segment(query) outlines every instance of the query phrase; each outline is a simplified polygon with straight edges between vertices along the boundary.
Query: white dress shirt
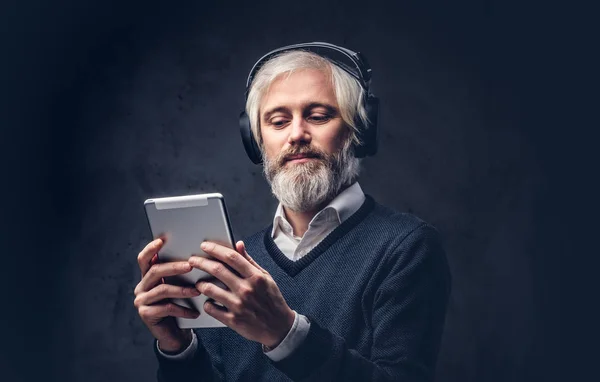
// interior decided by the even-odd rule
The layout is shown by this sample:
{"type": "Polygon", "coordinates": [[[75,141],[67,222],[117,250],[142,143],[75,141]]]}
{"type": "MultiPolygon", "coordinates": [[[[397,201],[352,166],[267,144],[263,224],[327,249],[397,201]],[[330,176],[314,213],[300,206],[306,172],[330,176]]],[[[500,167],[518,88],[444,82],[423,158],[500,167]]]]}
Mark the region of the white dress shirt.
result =
{"type": "Polygon", "coordinates": [[[277,209],[273,223],[272,236],[275,243],[285,256],[293,261],[297,261],[309,252],[315,247],[330,233],[345,220],[357,211],[365,199],[364,194],[357,181],[355,183],[343,191],[325,207],[315,215],[310,222],[307,230],[302,237],[295,236],[291,225],[286,218],[283,207],[280,203],[277,209]]]}
{"type": "MultiPolygon", "coordinates": [[[[275,243],[284,255],[293,261],[297,261],[308,253],[315,247],[330,233],[358,210],[365,200],[365,196],[359,184],[355,183],[343,191],[325,207],[315,215],[310,222],[307,230],[302,237],[295,236],[291,225],[286,218],[283,207],[280,203],[277,208],[273,222],[272,237],[275,243]]],[[[275,362],[282,360],[291,354],[303,341],[307,336],[310,326],[309,319],[295,311],[295,318],[291,329],[281,343],[273,349],[262,348],[267,356],[275,362]]],[[[163,356],[170,359],[184,359],[193,355],[199,345],[196,335],[192,330],[192,342],[184,351],[175,355],[168,355],[158,349],[163,356]]]]}

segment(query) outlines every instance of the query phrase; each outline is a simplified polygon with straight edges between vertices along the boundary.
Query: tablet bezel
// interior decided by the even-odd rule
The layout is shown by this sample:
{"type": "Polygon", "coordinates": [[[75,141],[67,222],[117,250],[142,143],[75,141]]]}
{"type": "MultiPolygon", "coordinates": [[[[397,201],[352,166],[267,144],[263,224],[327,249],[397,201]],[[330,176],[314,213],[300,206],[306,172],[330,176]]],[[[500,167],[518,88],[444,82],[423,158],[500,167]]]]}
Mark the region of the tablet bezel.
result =
{"type": "MultiPolygon", "coordinates": [[[[215,200],[218,204],[220,216],[198,217],[204,220],[203,225],[207,221],[212,222],[219,218],[227,232],[222,238],[227,238],[228,243],[218,240],[213,240],[235,249],[235,243],[228,213],[223,195],[219,193],[200,194],[153,198],[145,200],[144,205],[148,224],[154,239],[162,237],[168,241],[170,220],[175,222],[171,226],[178,226],[173,216],[182,215],[189,221],[190,208],[196,208],[200,213],[202,207],[207,206],[215,200]],[[172,216],[164,220],[158,219],[157,215],[165,215],[172,216]],[[183,211],[177,215],[177,210],[183,211]]],[[[226,326],[203,311],[204,302],[208,299],[203,295],[185,299],[172,299],[179,305],[198,310],[201,314],[197,319],[175,318],[180,328],[197,328],[220,327],[226,326]]],[[[191,272],[186,277],[194,273],[203,274],[199,279],[210,279],[219,286],[226,289],[225,285],[208,274],[196,269],[191,272]]],[[[171,261],[184,260],[190,256],[182,255],[176,258],[168,257],[163,253],[162,260],[171,261]]],[[[189,255],[209,256],[200,249],[200,239],[197,243],[197,250],[189,255]]],[[[178,278],[172,278],[168,281],[173,284],[189,284],[190,280],[184,281],[178,278]]],[[[161,252],[167,247],[166,243],[157,254],[161,261],[161,252]]],[[[196,239],[185,239],[189,242],[196,239]]]]}

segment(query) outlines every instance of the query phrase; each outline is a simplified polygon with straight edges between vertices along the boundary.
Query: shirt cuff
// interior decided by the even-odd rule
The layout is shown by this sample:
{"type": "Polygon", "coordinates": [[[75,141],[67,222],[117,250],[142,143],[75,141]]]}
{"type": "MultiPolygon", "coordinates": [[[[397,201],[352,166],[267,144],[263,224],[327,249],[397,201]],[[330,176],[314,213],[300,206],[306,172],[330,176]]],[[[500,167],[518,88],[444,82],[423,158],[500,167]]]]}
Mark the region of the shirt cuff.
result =
{"type": "Polygon", "coordinates": [[[277,362],[282,360],[290,355],[303,343],[309,332],[310,326],[310,322],[307,317],[300,315],[294,311],[295,315],[294,323],[286,336],[278,346],[270,350],[263,346],[263,350],[266,356],[270,358],[272,361],[277,362]]]}
{"type": "Polygon", "coordinates": [[[192,340],[189,346],[184,350],[180,353],[176,354],[172,354],[170,355],[165,353],[160,349],[158,345],[158,341],[156,342],[156,346],[160,355],[168,359],[173,360],[183,360],[191,358],[195,353],[198,347],[198,340],[196,334],[192,329],[192,340]]]}

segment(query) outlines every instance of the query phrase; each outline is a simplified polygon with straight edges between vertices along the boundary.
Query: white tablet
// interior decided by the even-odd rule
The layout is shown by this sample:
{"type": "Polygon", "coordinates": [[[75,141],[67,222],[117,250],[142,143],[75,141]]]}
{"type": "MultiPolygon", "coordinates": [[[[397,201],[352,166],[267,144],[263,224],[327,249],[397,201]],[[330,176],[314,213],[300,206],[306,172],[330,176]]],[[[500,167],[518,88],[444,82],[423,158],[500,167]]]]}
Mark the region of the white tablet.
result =
{"type": "MultiPolygon", "coordinates": [[[[202,194],[148,199],[144,203],[148,222],[154,239],[161,237],[165,243],[158,253],[158,257],[161,262],[176,261],[185,261],[192,255],[209,256],[199,248],[203,241],[212,241],[234,249],[234,240],[223,196],[218,193],[202,194]]],[[[174,299],[173,302],[185,307],[196,309],[200,314],[197,319],[175,318],[180,328],[196,328],[221,327],[226,326],[203,311],[203,306],[207,296],[201,295],[196,297],[181,299],[174,299]]],[[[192,285],[202,279],[212,279],[214,283],[226,289],[225,285],[209,274],[198,269],[194,269],[186,274],[166,279],[166,282],[177,285],[192,285]]]]}

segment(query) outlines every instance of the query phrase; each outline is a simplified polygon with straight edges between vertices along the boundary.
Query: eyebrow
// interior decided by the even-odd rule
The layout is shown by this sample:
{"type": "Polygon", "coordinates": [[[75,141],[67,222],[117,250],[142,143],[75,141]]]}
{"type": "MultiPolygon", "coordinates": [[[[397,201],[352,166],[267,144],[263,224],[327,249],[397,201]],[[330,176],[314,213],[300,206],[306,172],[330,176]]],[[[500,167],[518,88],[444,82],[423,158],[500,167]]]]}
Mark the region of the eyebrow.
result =
{"type": "MultiPolygon", "coordinates": [[[[301,106],[304,109],[313,109],[319,107],[325,108],[329,113],[336,114],[338,113],[338,108],[332,105],[324,103],[316,102],[312,102],[301,106]]],[[[264,120],[268,119],[271,115],[280,112],[288,112],[289,108],[284,106],[280,106],[269,110],[265,112],[262,116],[264,120]]]]}

